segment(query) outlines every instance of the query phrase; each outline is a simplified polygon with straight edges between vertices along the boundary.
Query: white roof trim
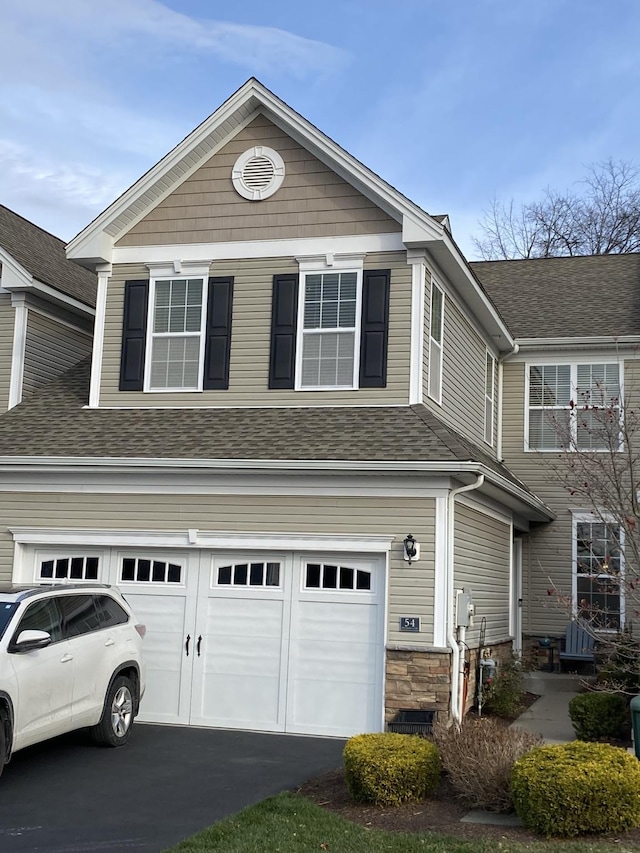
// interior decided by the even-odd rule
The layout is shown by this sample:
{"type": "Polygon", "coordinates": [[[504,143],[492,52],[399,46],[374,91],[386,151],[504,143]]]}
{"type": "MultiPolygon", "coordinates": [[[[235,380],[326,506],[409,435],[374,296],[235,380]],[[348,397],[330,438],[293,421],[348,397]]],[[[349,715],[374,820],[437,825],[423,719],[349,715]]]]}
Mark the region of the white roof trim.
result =
{"type": "Polygon", "coordinates": [[[37,279],[8,253],[0,247],[0,262],[2,269],[0,276],[0,285],[4,291],[12,293],[29,290],[36,293],[49,302],[61,303],[78,313],[86,314],[91,317],[95,316],[95,310],[86,304],[49,285],[42,282],[37,279]]]}
{"type": "Polygon", "coordinates": [[[102,472],[118,469],[122,472],[134,472],[144,469],[172,471],[184,469],[251,471],[269,471],[275,473],[286,471],[318,471],[335,472],[336,468],[343,472],[352,471],[385,474],[400,472],[418,474],[484,474],[485,480],[512,496],[522,504],[536,511],[543,518],[550,521],[553,517],[544,502],[515,483],[482,464],[474,462],[381,461],[328,460],[201,459],[115,458],[3,456],[0,460],[0,471],[7,472],[37,471],[66,473],[81,471],[102,472]]]}

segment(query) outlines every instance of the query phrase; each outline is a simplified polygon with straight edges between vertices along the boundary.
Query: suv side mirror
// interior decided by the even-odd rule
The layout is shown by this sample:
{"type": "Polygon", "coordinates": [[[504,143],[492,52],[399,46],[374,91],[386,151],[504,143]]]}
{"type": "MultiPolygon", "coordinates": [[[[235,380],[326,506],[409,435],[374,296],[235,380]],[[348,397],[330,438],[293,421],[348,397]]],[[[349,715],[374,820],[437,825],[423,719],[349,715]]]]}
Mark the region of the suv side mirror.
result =
{"type": "Polygon", "coordinates": [[[22,630],[15,641],[10,644],[9,652],[25,652],[43,648],[47,646],[51,643],[51,636],[48,632],[37,630],[22,630]]]}

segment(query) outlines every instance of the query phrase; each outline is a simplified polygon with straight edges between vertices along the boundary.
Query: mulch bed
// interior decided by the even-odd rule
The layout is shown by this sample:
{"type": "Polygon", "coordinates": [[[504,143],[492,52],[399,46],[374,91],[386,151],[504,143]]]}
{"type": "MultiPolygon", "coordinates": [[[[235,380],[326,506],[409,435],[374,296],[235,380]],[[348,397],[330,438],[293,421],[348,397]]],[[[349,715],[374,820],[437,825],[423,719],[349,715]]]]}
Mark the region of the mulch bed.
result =
{"type": "MultiPolygon", "coordinates": [[[[368,804],[353,803],[345,783],[343,768],[339,768],[308,780],[297,792],[316,804],[340,815],[346,819],[371,829],[418,833],[435,833],[465,840],[506,841],[530,842],[544,840],[522,827],[516,827],[469,823],[462,823],[461,818],[470,811],[460,802],[444,776],[439,788],[432,798],[419,803],[411,803],[396,807],[381,807],[368,804]]],[[[640,845],[640,828],[615,838],[640,845]]],[[[523,711],[539,698],[536,694],[526,694],[523,698],[523,711]]],[[[505,720],[506,726],[513,720],[505,720]]]]}

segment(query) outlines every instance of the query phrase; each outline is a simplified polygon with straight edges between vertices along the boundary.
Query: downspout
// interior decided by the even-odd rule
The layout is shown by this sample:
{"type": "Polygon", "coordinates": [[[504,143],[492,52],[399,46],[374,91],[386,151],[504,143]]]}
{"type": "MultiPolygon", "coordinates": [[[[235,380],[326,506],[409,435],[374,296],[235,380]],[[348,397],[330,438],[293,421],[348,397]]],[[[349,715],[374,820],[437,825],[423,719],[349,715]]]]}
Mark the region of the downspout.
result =
{"type": "Polygon", "coordinates": [[[496,405],[497,415],[496,444],[496,453],[497,461],[503,462],[502,446],[503,436],[503,367],[505,360],[517,354],[520,348],[518,344],[514,343],[512,350],[498,359],[498,376],[497,407],[496,405]]]}
{"type": "Polygon", "coordinates": [[[457,724],[461,723],[463,709],[460,708],[460,687],[465,661],[462,643],[459,643],[454,625],[455,610],[454,593],[454,543],[455,499],[460,494],[480,488],[484,484],[485,474],[479,474],[475,482],[450,491],[447,503],[447,557],[446,561],[447,575],[447,604],[448,608],[447,629],[447,640],[452,652],[451,679],[451,696],[450,701],[452,717],[457,724]]]}

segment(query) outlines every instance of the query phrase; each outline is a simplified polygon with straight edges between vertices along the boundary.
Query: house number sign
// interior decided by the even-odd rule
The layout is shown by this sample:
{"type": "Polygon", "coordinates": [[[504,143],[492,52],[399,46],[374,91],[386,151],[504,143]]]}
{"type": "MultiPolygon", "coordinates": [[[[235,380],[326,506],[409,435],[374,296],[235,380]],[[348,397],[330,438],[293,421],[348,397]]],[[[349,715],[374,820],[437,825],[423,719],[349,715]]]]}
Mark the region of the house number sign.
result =
{"type": "Polygon", "coordinates": [[[420,617],[415,617],[404,616],[400,618],[400,631],[415,632],[420,632],[420,617]]]}

